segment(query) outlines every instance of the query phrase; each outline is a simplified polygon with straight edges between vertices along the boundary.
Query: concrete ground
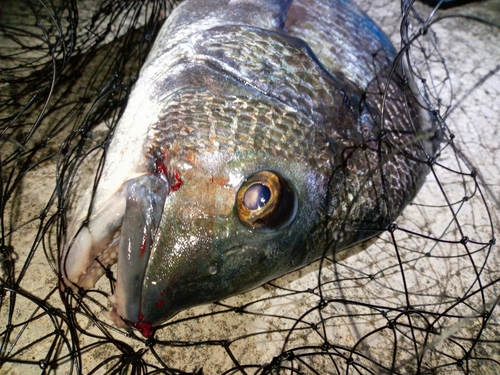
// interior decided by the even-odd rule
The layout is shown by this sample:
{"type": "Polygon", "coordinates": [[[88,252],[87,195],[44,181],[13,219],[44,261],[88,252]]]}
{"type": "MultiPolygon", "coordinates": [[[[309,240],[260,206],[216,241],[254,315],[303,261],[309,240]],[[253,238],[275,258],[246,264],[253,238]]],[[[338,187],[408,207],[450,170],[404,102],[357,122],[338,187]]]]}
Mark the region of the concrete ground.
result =
{"type": "MultiPolygon", "coordinates": [[[[41,162],[21,173],[22,182],[9,198],[3,212],[3,235],[6,247],[2,273],[3,296],[0,312],[0,374],[22,374],[111,373],[119,368],[136,366],[137,374],[164,368],[172,369],[170,373],[192,373],[202,369],[204,374],[339,374],[427,373],[438,374],[500,374],[500,353],[498,300],[500,287],[500,258],[497,245],[491,245],[499,230],[500,186],[500,142],[500,29],[476,20],[485,19],[500,23],[500,0],[485,0],[435,13],[428,7],[416,2],[410,33],[417,33],[427,19],[431,20],[429,29],[412,46],[412,63],[422,76],[419,84],[454,136],[453,144],[446,147],[417,198],[397,221],[398,231],[384,234],[368,245],[344,252],[333,262],[327,261],[318,277],[318,262],[245,294],[211,305],[191,309],[178,315],[157,331],[154,340],[146,342],[138,333],[115,329],[106,314],[109,304],[103,292],[109,291],[109,283],[104,277],[82,305],[70,300],[74,314],[67,314],[58,292],[55,269],[57,224],[45,226],[57,209],[54,203],[43,216],[45,207],[54,197],[59,161],[54,155],[41,162]],[[13,278],[18,279],[16,293],[12,293],[13,278]],[[269,363],[281,364],[277,367],[262,369],[269,363]],[[468,17],[450,17],[458,13],[468,17]]],[[[360,5],[386,31],[396,46],[400,46],[401,11],[399,1],[382,0],[360,1],[360,5]]],[[[91,179],[99,158],[97,154],[89,158],[71,191],[80,195],[91,179]]],[[[3,162],[21,140],[2,135],[1,157],[3,162]]],[[[106,127],[105,123],[92,132],[97,144],[105,135],[106,127]]],[[[65,137],[61,134],[49,141],[49,146],[56,152],[65,137]]],[[[9,184],[8,164],[1,172],[4,186],[9,184]]],[[[10,61],[0,59],[5,79],[10,61]]],[[[87,9],[81,9],[81,17],[92,11],[92,3],[86,3],[87,9]]],[[[9,16],[8,8],[4,7],[1,21],[9,16]]],[[[2,100],[10,88],[3,84],[2,100]]]]}

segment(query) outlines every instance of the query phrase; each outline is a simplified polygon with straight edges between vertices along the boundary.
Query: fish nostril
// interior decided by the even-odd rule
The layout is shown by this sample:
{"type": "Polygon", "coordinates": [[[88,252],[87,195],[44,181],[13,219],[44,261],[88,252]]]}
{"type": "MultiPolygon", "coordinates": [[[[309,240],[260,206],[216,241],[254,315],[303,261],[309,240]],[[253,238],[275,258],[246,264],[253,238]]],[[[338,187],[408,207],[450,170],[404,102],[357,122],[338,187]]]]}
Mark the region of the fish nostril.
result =
{"type": "Polygon", "coordinates": [[[255,247],[245,244],[240,244],[229,247],[225,251],[221,254],[226,257],[234,255],[238,253],[241,253],[249,251],[255,250],[255,247]]]}
{"type": "Polygon", "coordinates": [[[211,265],[208,269],[209,274],[212,275],[216,275],[218,271],[218,269],[216,265],[211,265]]]}

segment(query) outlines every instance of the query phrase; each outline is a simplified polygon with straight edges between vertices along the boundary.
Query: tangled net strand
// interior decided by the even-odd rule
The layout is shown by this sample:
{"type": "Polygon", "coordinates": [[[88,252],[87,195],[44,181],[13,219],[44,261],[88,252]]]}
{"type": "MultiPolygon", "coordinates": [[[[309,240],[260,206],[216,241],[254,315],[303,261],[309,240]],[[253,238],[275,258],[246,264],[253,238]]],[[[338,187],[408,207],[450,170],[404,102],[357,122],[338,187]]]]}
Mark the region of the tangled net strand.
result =
{"type": "Polygon", "coordinates": [[[104,276],[92,290],[75,292],[59,288],[58,260],[71,211],[90,183],[96,188],[113,132],[127,101],[127,97],[162,23],[180,0],[80,2],[68,0],[41,1],[7,2],[0,16],[0,114],[1,241],[0,246],[0,373],[29,374],[449,374],[500,373],[499,315],[500,261],[495,240],[499,227],[498,172],[496,165],[498,124],[500,119],[500,27],[492,14],[500,15],[500,1],[494,0],[484,9],[482,3],[444,11],[406,0],[400,2],[366,1],[360,5],[384,28],[400,51],[395,64],[400,64],[422,107],[432,113],[442,141],[439,153],[427,161],[432,172],[415,201],[374,241],[324,258],[304,268],[244,294],[182,312],[156,329],[152,337],[146,340],[135,331],[116,328],[107,316],[117,266],[106,268],[104,276]],[[474,49],[489,48],[488,59],[474,49]]]}

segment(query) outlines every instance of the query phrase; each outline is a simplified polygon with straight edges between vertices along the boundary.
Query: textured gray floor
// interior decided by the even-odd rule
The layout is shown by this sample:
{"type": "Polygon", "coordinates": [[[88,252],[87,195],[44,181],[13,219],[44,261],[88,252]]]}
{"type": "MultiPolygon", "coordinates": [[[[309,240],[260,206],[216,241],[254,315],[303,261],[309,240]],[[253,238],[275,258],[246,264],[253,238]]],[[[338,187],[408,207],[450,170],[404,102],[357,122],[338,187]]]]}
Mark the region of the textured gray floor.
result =
{"type": "MultiPolygon", "coordinates": [[[[442,99],[442,114],[448,105],[454,108],[445,122],[455,135],[458,152],[465,157],[457,161],[455,152],[444,151],[440,162],[453,169],[472,167],[476,169],[497,233],[500,229],[499,213],[500,187],[500,141],[500,35],[498,29],[459,18],[449,18],[436,23],[429,31],[446,63],[450,79],[442,83],[445,72],[440,61],[433,63],[427,82],[442,99]]],[[[404,268],[410,305],[440,312],[441,305],[470,289],[479,289],[471,258],[460,256],[463,249],[460,245],[438,244],[432,241],[408,236],[398,230],[395,234],[403,256],[408,260],[404,268]],[[415,256],[414,248],[423,254],[432,250],[433,256],[425,259],[415,256]]],[[[341,290],[334,282],[324,287],[330,296],[379,305],[404,305],[406,296],[400,269],[394,266],[394,248],[387,233],[366,249],[348,251],[336,265],[329,265],[323,274],[323,282],[343,278],[341,290]]],[[[285,337],[275,330],[281,328],[289,330],[294,321],[249,314],[220,314],[167,327],[157,333],[158,339],[196,341],[229,339],[258,332],[275,331],[236,340],[230,347],[241,363],[268,363],[281,351],[285,337]]],[[[28,249],[35,243],[37,222],[29,223],[22,227],[17,226],[36,216],[51,196],[56,176],[54,162],[38,166],[25,177],[22,192],[8,209],[6,217],[15,229],[9,240],[16,246],[19,266],[25,263],[28,249]]],[[[478,315],[484,307],[491,309],[496,305],[500,287],[492,286],[484,292],[485,306],[479,296],[470,298],[469,302],[454,308],[457,317],[440,320],[441,333],[420,351],[430,366],[447,362],[450,357],[461,357],[460,349],[445,341],[451,336],[474,336],[478,331],[478,315]],[[436,349],[442,354],[427,354],[436,349]]],[[[330,341],[348,348],[367,334],[388,324],[379,316],[364,314],[363,306],[332,304],[322,312],[329,320],[325,331],[330,341]]],[[[288,296],[281,290],[266,286],[225,302],[234,306],[257,299],[261,301],[247,310],[258,313],[298,318],[319,301],[315,296],[305,293],[288,296]],[[266,301],[265,296],[284,295],[266,301]]],[[[199,346],[191,348],[160,347],[156,348],[167,365],[186,371],[203,368],[205,374],[219,374],[235,365],[222,346],[199,346]]],[[[415,204],[409,207],[397,222],[399,226],[431,236],[454,240],[462,238],[447,209],[429,209],[415,204]]],[[[48,264],[42,251],[37,251],[21,287],[43,300],[56,283],[56,276],[48,264]]],[[[488,225],[490,220],[481,202],[472,200],[458,214],[465,233],[471,240],[488,241],[492,236],[488,225]]],[[[399,1],[360,1],[362,7],[374,18],[391,37],[395,45],[399,46],[399,1]]],[[[380,331],[360,341],[367,356],[389,364],[393,355],[391,332],[380,331]]],[[[317,286],[317,263],[277,280],[276,284],[293,290],[305,290],[317,286]]],[[[443,15],[452,13],[473,14],[500,22],[500,0],[482,2],[439,13],[443,15]]],[[[500,374],[500,346],[486,343],[480,344],[479,353],[499,362],[474,362],[471,373],[500,374]]],[[[436,168],[436,173],[452,201],[462,199],[465,193],[461,178],[441,168],[436,168]]],[[[418,205],[445,204],[434,177],[429,175],[428,182],[415,200],[418,205]]],[[[317,331],[305,329],[306,324],[299,322],[301,329],[294,332],[285,345],[292,347],[321,343],[322,339],[317,331]]],[[[112,344],[84,356],[84,373],[88,373],[98,363],[119,353],[112,344]]],[[[16,345],[35,341],[51,331],[52,325],[42,321],[29,325],[16,345]]],[[[488,257],[482,282],[486,284],[500,277],[500,256],[496,247],[488,257]]],[[[397,356],[401,373],[415,373],[412,356],[404,353],[414,344],[402,337],[398,342],[402,349],[397,356]]],[[[17,323],[29,318],[34,311],[33,303],[24,300],[19,295],[14,314],[17,323]]],[[[0,373],[25,374],[42,373],[42,368],[30,365],[8,364],[0,368],[0,373]]],[[[493,311],[482,338],[495,341],[499,327],[499,309],[493,311]]],[[[52,340],[43,340],[21,357],[34,360],[43,357],[51,345],[52,340]]],[[[181,317],[187,317],[216,309],[213,305],[182,312],[181,317]]],[[[147,347],[139,341],[115,334],[137,350],[147,347]]],[[[478,250],[472,257],[476,265],[485,262],[487,254],[478,250]]],[[[312,323],[321,321],[318,312],[311,312],[305,321],[312,323]]],[[[63,308],[57,294],[49,298],[55,308],[63,308]]],[[[430,8],[416,4],[423,18],[429,16],[430,8]]],[[[7,312],[4,307],[0,312],[0,328],[5,326],[7,312]]],[[[92,323],[81,318],[82,324],[90,331],[99,332],[92,323]]],[[[448,373],[463,373],[463,366],[442,370],[448,373]]],[[[81,335],[81,346],[92,343],[92,338],[81,335]]],[[[64,363],[56,373],[66,373],[70,367],[64,363]]],[[[154,361],[152,354],[145,354],[144,359],[154,361]]],[[[99,317],[108,322],[106,314],[102,312],[99,317]]],[[[420,56],[416,55],[414,63],[419,64],[420,56]]],[[[107,366],[95,373],[104,374],[107,366]]],[[[336,373],[326,367],[324,373],[336,373]]],[[[258,369],[248,369],[249,375],[258,369]]],[[[106,306],[105,297],[100,300],[106,306]]]]}

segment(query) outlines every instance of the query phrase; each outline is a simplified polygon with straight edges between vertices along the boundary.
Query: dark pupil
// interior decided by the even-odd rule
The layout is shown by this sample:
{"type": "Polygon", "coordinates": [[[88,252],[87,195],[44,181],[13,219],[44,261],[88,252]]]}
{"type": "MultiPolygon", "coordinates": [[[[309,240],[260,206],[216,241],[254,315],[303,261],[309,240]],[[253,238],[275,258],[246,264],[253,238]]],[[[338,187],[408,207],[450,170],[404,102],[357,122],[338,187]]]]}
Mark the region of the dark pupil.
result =
{"type": "Polygon", "coordinates": [[[271,192],[269,188],[265,185],[261,184],[254,184],[249,187],[244,194],[243,199],[243,204],[250,210],[254,210],[259,209],[265,206],[271,197],[271,192]]]}

